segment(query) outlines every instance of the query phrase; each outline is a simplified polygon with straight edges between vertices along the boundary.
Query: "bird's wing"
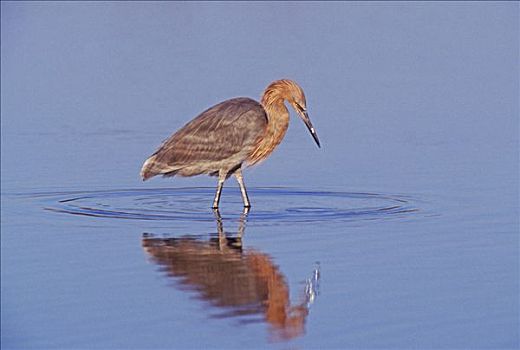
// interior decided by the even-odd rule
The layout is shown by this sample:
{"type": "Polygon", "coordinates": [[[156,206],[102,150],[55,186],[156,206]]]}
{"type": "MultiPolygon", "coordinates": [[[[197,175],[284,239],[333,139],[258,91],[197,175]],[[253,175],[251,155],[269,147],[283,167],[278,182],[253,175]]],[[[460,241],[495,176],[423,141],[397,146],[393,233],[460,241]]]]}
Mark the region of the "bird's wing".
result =
{"type": "Polygon", "coordinates": [[[255,146],[260,136],[264,133],[267,122],[267,118],[264,108],[257,102],[248,98],[237,98],[225,101],[210,108],[185,125],[162,144],[155,154],[155,161],[168,167],[188,165],[198,162],[208,162],[224,160],[228,158],[255,146]]]}

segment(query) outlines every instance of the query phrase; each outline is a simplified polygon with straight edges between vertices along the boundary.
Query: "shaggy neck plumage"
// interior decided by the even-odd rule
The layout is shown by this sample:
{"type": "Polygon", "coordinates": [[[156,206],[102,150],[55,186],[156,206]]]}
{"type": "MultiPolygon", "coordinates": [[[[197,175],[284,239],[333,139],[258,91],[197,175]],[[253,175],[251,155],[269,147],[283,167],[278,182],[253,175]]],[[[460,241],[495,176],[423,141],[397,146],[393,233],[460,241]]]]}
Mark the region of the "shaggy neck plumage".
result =
{"type": "Polygon", "coordinates": [[[261,103],[266,112],[268,120],[267,126],[265,132],[253,154],[249,158],[249,164],[252,165],[262,161],[270,155],[282,140],[287,130],[289,121],[289,112],[283,101],[289,96],[287,91],[288,87],[286,83],[282,81],[272,84],[267,88],[262,97],[261,103]]]}

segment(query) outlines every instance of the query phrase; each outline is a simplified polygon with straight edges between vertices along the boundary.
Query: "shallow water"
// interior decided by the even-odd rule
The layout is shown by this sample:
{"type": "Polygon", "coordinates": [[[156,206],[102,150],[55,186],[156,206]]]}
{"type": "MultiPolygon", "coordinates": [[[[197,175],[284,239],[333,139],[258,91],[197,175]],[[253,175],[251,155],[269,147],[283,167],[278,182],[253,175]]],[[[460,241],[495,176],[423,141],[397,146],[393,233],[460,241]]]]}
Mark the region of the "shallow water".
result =
{"type": "MultiPolygon", "coordinates": [[[[201,221],[208,221],[207,199],[214,196],[214,188],[178,188],[172,189],[156,188],[158,189],[78,192],[41,193],[28,195],[42,199],[42,203],[47,203],[44,209],[57,212],[97,217],[143,220],[201,221]]],[[[279,224],[314,222],[323,222],[330,223],[350,220],[354,221],[382,219],[400,214],[410,213],[419,210],[411,205],[411,200],[403,196],[368,193],[356,193],[321,191],[310,191],[281,188],[253,188],[248,191],[254,196],[259,207],[265,209],[257,210],[249,217],[249,221],[258,222],[265,225],[270,223],[279,224]]],[[[242,205],[240,193],[234,190],[230,195],[226,195],[226,202],[238,207],[242,205]]]]}
{"type": "Polygon", "coordinates": [[[2,348],[459,348],[515,348],[519,347],[518,79],[510,73],[518,70],[518,3],[398,3],[382,4],[332,3],[226,4],[208,3],[95,3],[2,3],[2,127],[1,294],[2,348]],[[170,133],[214,102],[239,95],[258,96],[269,80],[287,76],[299,81],[306,92],[309,112],[324,147],[317,149],[301,122],[295,117],[284,141],[268,161],[244,172],[253,209],[244,212],[238,187],[231,178],[224,188],[219,212],[210,209],[216,179],[208,177],[138,180],[140,164],[170,133]]]}

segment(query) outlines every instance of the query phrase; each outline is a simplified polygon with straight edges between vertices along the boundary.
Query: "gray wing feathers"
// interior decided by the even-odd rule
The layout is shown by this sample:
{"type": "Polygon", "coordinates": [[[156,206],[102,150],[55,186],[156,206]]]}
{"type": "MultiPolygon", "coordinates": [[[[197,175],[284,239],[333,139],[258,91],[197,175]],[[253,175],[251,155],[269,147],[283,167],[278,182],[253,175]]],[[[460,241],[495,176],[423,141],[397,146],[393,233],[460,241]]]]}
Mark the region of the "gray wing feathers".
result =
{"type": "Polygon", "coordinates": [[[188,123],[169,138],[162,145],[145,163],[141,171],[141,176],[145,179],[158,174],[175,175],[178,171],[182,175],[188,176],[203,173],[212,173],[219,170],[218,168],[229,166],[231,168],[244,161],[256,145],[259,138],[263,133],[267,124],[267,118],[264,108],[257,102],[248,98],[236,98],[225,101],[210,108],[188,123]],[[182,173],[182,168],[189,169],[182,173]]]}

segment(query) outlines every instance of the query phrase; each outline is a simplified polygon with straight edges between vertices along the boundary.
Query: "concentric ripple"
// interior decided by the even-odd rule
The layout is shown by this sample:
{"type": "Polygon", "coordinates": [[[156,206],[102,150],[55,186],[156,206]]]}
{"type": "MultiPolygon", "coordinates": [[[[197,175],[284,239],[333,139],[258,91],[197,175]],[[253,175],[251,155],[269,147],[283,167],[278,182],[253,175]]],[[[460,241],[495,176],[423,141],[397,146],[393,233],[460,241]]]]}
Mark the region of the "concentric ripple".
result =
{"type": "MultiPolygon", "coordinates": [[[[46,210],[62,213],[95,217],[140,220],[213,221],[214,217],[209,207],[214,194],[214,188],[178,188],[168,189],[161,188],[157,189],[138,189],[72,192],[41,193],[33,195],[44,201],[43,205],[46,210]]],[[[405,215],[418,211],[410,197],[373,193],[363,193],[301,190],[285,188],[250,188],[249,194],[254,206],[248,217],[248,222],[319,222],[369,220],[374,220],[405,215]]],[[[232,187],[224,190],[221,201],[222,211],[241,208],[240,192],[232,187]]]]}

